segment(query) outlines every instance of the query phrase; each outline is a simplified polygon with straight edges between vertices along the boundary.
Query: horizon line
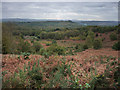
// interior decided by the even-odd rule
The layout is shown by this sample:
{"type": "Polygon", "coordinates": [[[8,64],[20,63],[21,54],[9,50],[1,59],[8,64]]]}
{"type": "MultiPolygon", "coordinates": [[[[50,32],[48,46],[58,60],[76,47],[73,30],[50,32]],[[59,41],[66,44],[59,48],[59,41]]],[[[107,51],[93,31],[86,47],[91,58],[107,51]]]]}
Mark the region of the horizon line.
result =
{"type": "Polygon", "coordinates": [[[66,20],[64,21],[68,20],[67,21],[71,20],[72,21],[76,20],[81,21],[120,21],[118,20],[84,20],[80,19],[82,20],[78,19],[50,19],[46,18],[48,19],[35,18],[1,18],[4,19],[27,19],[31,20],[29,19],[33,20],[31,19],[36,20],[54,20],[61,21],[66,20]]]}

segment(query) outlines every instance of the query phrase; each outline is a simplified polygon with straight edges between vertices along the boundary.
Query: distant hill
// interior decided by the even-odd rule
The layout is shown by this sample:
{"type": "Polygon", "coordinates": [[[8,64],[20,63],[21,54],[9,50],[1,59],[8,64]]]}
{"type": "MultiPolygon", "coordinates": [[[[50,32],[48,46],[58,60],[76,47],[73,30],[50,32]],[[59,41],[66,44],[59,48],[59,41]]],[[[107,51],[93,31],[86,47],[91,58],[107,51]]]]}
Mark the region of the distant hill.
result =
{"type": "Polygon", "coordinates": [[[88,21],[74,20],[70,21],[72,20],[59,20],[45,19],[28,19],[14,18],[9,18],[7,19],[2,19],[2,22],[36,22],[41,21],[39,22],[43,21],[47,21],[56,22],[54,21],[61,22],[65,21],[77,23],[79,25],[87,26],[89,25],[96,26],[94,25],[103,26],[113,26],[118,25],[118,22],[116,21],[88,21]]]}
{"type": "Polygon", "coordinates": [[[52,20],[54,21],[44,20],[45,21],[41,20],[33,20],[29,19],[31,20],[27,19],[28,20],[24,19],[17,20],[19,19],[15,20],[3,20],[4,23],[8,22],[12,22],[13,23],[19,27],[19,30],[48,30],[49,31],[55,29],[62,29],[67,28],[67,29],[80,27],[80,25],[78,23],[70,21],[70,20],[65,21],[61,20],[62,21],[58,20],[52,20]]]}
{"type": "Polygon", "coordinates": [[[35,21],[39,21],[36,19],[26,19],[14,18],[9,18],[7,19],[2,19],[2,22],[28,22],[35,21]]]}
{"type": "Polygon", "coordinates": [[[87,25],[85,26],[89,25],[93,25],[104,26],[114,26],[118,25],[118,21],[79,21],[75,20],[77,21],[73,21],[81,25],[87,25]]]}
{"type": "Polygon", "coordinates": [[[28,19],[16,18],[8,18],[6,19],[2,19],[2,22],[27,22],[40,21],[72,21],[70,20],[61,20],[49,19],[28,19]]]}

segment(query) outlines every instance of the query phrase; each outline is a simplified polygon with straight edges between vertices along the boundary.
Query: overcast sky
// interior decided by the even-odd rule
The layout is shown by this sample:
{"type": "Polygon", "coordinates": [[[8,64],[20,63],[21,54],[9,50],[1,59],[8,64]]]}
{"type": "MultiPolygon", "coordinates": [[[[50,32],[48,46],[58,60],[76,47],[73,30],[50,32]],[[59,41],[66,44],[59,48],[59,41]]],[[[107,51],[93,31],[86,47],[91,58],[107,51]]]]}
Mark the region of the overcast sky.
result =
{"type": "Polygon", "coordinates": [[[3,2],[119,2],[120,0],[0,0],[3,2]]]}
{"type": "Polygon", "coordinates": [[[21,18],[38,19],[50,19],[67,20],[91,20],[108,21],[117,21],[118,19],[118,3],[116,2],[33,2],[2,2],[2,17],[5,18],[21,18]]]}

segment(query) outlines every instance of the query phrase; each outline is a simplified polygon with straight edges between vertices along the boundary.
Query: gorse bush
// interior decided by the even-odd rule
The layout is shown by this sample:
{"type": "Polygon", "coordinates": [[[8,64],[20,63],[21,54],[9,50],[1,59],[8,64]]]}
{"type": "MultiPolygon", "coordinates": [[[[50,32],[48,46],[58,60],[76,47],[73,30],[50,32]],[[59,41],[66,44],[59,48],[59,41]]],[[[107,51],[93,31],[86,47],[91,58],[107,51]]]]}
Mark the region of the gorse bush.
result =
{"type": "Polygon", "coordinates": [[[32,49],[30,43],[27,41],[25,41],[21,39],[18,44],[17,47],[17,53],[20,54],[22,52],[27,52],[31,53],[32,51],[32,49]]]}
{"type": "Polygon", "coordinates": [[[95,33],[93,31],[89,30],[88,32],[88,36],[90,36],[92,40],[93,41],[94,41],[95,35],[95,33]]]}
{"type": "Polygon", "coordinates": [[[86,33],[82,33],[84,34],[80,34],[79,37],[81,40],[85,40],[86,38],[86,33]]]}
{"type": "Polygon", "coordinates": [[[65,55],[65,48],[57,45],[58,44],[54,44],[52,45],[45,50],[51,55],[55,55],[56,54],[61,55],[65,55]]]}
{"type": "Polygon", "coordinates": [[[95,90],[93,89],[98,88],[109,87],[109,83],[104,75],[97,75],[91,80],[90,85],[92,90],[95,90]]]}
{"type": "Polygon", "coordinates": [[[92,48],[93,46],[93,44],[95,36],[94,32],[90,31],[88,31],[88,33],[85,43],[89,48],[92,48]]]}
{"type": "Polygon", "coordinates": [[[38,53],[43,46],[39,43],[38,42],[34,42],[32,48],[33,46],[33,48],[35,51],[35,53],[38,53]]]}
{"type": "Polygon", "coordinates": [[[102,48],[102,42],[101,38],[97,38],[99,39],[95,39],[93,45],[94,50],[95,49],[99,49],[102,48]]]}
{"type": "Polygon", "coordinates": [[[113,40],[117,40],[117,34],[116,34],[112,32],[110,35],[110,39],[113,40]]]}
{"type": "Polygon", "coordinates": [[[88,47],[86,44],[77,44],[75,47],[76,51],[75,49],[75,52],[81,52],[89,48],[88,47]]]}
{"type": "MultiPolygon", "coordinates": [[[[98,49],[102,48],[102,39],[100,38],[95,39],[94,40],[95,36],[94,32],[90,31],[89,30],[88,35],[85,42],[86,48],[85,46],[86,49],[91,48],[98,49]]],[[[98,34],[95,35],[98,36],[98,34]]]]}
{"type": "Polygon", "coordinates": [[[89,36],[88,35],[85,42],[88,47],[91,48],[93,47],[93,41],[91,37],[89,36]]]}
{"type": "Polygon", "coordinates": [[[115,43],[114,44],[112,47],[112,49],[119,50],[120,50],[120,41],[119,41],[115,43]]]}

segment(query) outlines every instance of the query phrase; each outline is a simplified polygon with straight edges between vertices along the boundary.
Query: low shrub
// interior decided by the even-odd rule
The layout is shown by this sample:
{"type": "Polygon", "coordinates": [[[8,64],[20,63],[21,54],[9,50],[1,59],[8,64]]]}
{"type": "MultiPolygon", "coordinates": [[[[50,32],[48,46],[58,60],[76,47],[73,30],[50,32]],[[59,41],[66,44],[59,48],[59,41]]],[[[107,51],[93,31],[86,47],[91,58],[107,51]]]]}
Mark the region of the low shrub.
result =
{"type": "Polygon", "coordinates": [[[104,75],[97,75],[91,80],[90,85],[92,90],[94,90],[96,88],[102,88],[109,87],[109,83],[106,79],[104,75]]]}
{"type": "Polygon", "coordinates": [[[113,33],[111,33],[110,36],[109,36],[112,41],[115,40],[117,40],[117,34],[113,33]]]}
{"type": "Polygon", "coordinates": [[[46,46],[50,46],[52,44],[48,43],[47,42],[46,46]]]}
{"type": "Polygon", "coordinates": [[[116,85],[118,88],[120,84],[120,64],[118,64],[118,68],[117,66],[115,73],[114,71],[114,82],[117,82],[116,85]]]}
{"type": "Polygon", "coordinates": [[[80,37],[70,37],[70,39],[75,40],[80,40],[80,37]]]}
{"type": "Polygon", "coordinates": [[[45,51],[42,55],[46,58],[49,58],[50,54],[46,52],[45,51]]]}
{"type": "Polygon", "coordinates": [[[94,40],[93,45],[94,50],[95,49],[99,49],[102,48],[102,41],[99,37],[98,39],[94,40]]]}
{"type": "Polygon", "coordinates": [[[31,53],[32,51],[30,43],[26,41],[25,42],[22,40],[18,43],[17,48],[17,53],[20,54],[22,52],[26,52],[27,54],[27,52],[31,53]]]}
{"type": "Polygon", "coordinates": [[[37,53],[38,53],[41,48],[43,47],[40,43],[36,42],[33,43],[33,48],[36,54],[37,53]]]}
{"type": "Polygon", "coordinates": [[[103,37],[102,40],[103,42],[105,39],[105,37],[103,37]]]}
{"type": "Polygon", "coordinates": [[[112,49],[116,50],[120,50],[120,41],[119,41],[115,43],[114,44],[112,47],[112,49]]]}
{"type": "Polygon", "coordinates": [[[43,48],[41,48],[38,53],[38,54],[43,55],[44,51],[45,52],[47,51],[43,48]]]}
{"type": "Polygon", "coordinates": [[[55,54],[61,55],[65,55],[65,48],[57,45],[55,44],[52,45],[45,50],[51,55],[54,55],[52,54],[57,55],[55,54]]]}
{"type": "Polygon", "coordinates": [[[23,55],[24,59],[29,59],[29,57],[30,53],[29,53],[23,52],[25,53],[20,53],[23,55]]]}
{"type": "Polygon", "coordinates": [[[72,49],[68,50],[69,51],[65,54],[68,55],[74,55],[74,51],[73,53],[72,49]]]}
{"type": "Polygon", "coordinates": [[[75,52],[81,52],[89,48],[88,47],[86,44],[77,44],[75,47],[76,51],[75,49],[75,52]]]}
{"type": "Polygon", "coordinates": [[[88,47],[85,43],[83,46],[84,51],[85,50],[89,48],[88,47]]]}
{"type": "Polygon", "coordinates": [[[96,35],[97,38],[99,36],[97,32],[96,35]]]}
{"type": "Polygon", "coordinates": [[[34,40],[31,40],[31,43],[34,43],[34,40]]]}
{"type": "Polygon", "coordinates": [[[57,44],[56,40],[54,40],[53,39],[52,44],[57,44]]]}
{"type": "Polygon", "coordinates": [[[94,38],[92,38],[92,37],[88,35],[86,39],[85,44],[90,48],[94,47],[93,46],[94,38]]]}
{"type": "Polygon", "coordinates": [[[84,35],[79,35],[79,36],[81,40],[85,40],[86,38],[86,36],[84,35]]]}

